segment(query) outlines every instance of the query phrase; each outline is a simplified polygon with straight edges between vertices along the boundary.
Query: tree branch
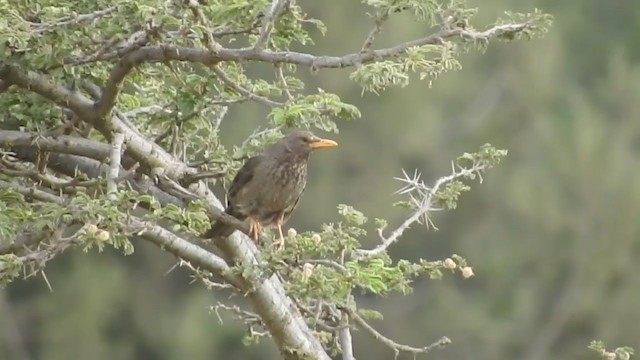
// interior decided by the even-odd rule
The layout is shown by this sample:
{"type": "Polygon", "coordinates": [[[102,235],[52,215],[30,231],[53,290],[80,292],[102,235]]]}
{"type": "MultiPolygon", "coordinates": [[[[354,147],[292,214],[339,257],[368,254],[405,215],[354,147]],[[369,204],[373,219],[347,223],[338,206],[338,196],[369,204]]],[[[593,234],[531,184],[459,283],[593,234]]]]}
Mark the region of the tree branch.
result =
{"type": "Polygon", "coordinates": [[[109,157],[110,151],[110,146],[100,142],[72,136],[60,135],[42,135],[37,133],[6,130],[0,130],[0,147],[11,149],[20,148],[31,148],[43,151],[77,155],[97,160],[102,161],[109,157]]]}
{"type": "Polygon", "coordinates": [[[113,135],[111,154],[110,159],[109,171],[107,179],[107,193],[110,196],[114,196],[117,191],[117,182],[121,165],[121,160],[123,148],[124,138],[124,134],[118,132],[113,135]]]}
{"type": "Polygon", "coordinates": [[[360,54],[364,55],[369,52],[370,52],[374,42],[377,35],[381,32],[383,23],[388,19],[389,15],[389,10],[384,10],[384,12],[376,15],[374,18],[374,27],[370,31],[361,48],[360,54]]]}
{"type": "Polygon", "coordinates": [[[446,336],[427,346],[419,348],[397,343],[381,334],[370,325],[353,310],[341,307],[341,310],[346,311],[357,326],[358,326],[371,336],[394,351],[396,355],[400,352],[406,352],[415,354],[422,353],[427,353],[438,347],[442,347],[451,343],[451,340],[446,336]]]}
{"type": "Polygon", "coordinates": [[[280,14],[285,8],[289,0],[273,0],[268,8],[262,21],[262,25],[260,31],[260,36],[258,40],[254,45],[254,49],[259,50],[263,48],[268,45],[269,38],[273,29],[275,21],[280,14]]]}
{"type": "Polygon", "coordinates": [[[49,202],[61,205],[64,205],[64,199],[57,195],[52,194],[36,188],[34,187],[28,187],[13,183],[10,183],[0,179],[0,189],[10,189],[21,194],[27,198],[33,199],[45,202],[49,202]]]}
{"type": "Polygon", "coordinates": [[[243,87],[239,84],[232,80],[224,71],[220,69],[216,66],[211,66],[212,71],[216,74],[221,81],[226,84],[234,90],[240,94],[244,96],[250,100],[254,100],[265,105],[272,107],[282,106],[284,104],[269,99],[265,97],[258,95],[243,87]]]}
{"type": "Polygon", "coordinates": [[[119,9],[116,5],[111,7],[86,14],[80,14],[73,17],[70,16],[61,18],[55,21],[46,23],[38,24],[31,24],[34,28],[36,33],[40,34],[52,30],[56,27],[64,26],[69,25],[75,25],[79,24],[83,22],[90,22],[113,13],[119,9]]]}
{"type": "Polygon", "coordinates": [[[470,168],[456,168],[455,164],[452,164],[453,171],[451,175],[445,176],[438,179],[432,187],[427,187],[420,179],[420,175],[417,173],[411,178],[403,171],[405,178],[395,178],[404,182],[408,185],[396,193],[402,194],[407,193],[417,189],[422,192],[420,197],[411,197],[412,201],[416,208],[412,214],[386,237],[382,233],[382,228],[378,232],[381,238],[381,244],[370,250],[358,249],[355,252],[356,258],[371,258],[385,251],[390,246],[397,241],[410,226],[424,217],[429,224],[428,213],[435,210],[433,203],[438,192],[444,185],[457,179],[480,174],[480,172],[489,166],[484,163],[473,164],[470,168]]]}
{"type": "Polygon", "coordinates": [[[80,93],[72,91],[60,85],[54,84],[48,81],[44,76],[30,73],[24,73],[14,66],[6,64],[0,68],[0,79],[12,84],[16,85],[26,90],[32,91],[64,108],[70,109],[80,117],[87,121],[92,122],[95,118],[95,114],[92,101],[80,93]]]}
{"type": "Polygon", "coordinates": [[[162,249],[171,253],[194,266],[202,268],[222,277],[226,281],[241,291],[243,288],[240,279],[234,275],[229,266],[223,259],[197,245],[190,242],[155,224],[140,220],[131,216],[128,220],[129,224],[125,226],[125,230],[134,233],[143,239],[156,245],[162,249]]]}
{"type": "Polygon", "coordinates": [[[33,246],[54,235],[55,231],[50,229],[35,232],[27,230],[20,234],[12,243],[0,243],[0,255],[11,253],[18,254],[24,249],[27,249],[33,246]]]}
{"type": "Polygon", "coordinates": [[[338,332],[342,353],[342,360],[355,360],[353,352],[353,344],[352,340],[351,331],[348,321],[348,316],[343,310],[341,313],[341,318],[340,322],[341,328],[338,332]]]}
{"type": "MultiPolygon", "coordinates": [[[[212,65],[226,61],[242,62],[247,61],[257,61],[271,63],[285,63],[309,66],[317,69],[322,68],[344,68],[386,59],[400,55],[411,47],[442,43],[443,39],[459,37],[466,40],[485,41],[502,34],[520,32],[531,27],[531,23],[525,23],[497,25],[481,32],[461,28],[445,29],[424,37],[402,43],[392,47],[368,51],[365,55],[360,52],[348,54],[341,56],[319,56],[311,54],[292,51],[274,51],[261,49],[247,48],[234,49],[228,48],[221,48],[215,52],[203,49],[169,45],[147,46],[142,47],[127,54],[113,70],[106,87],[114,89],[111,85],[120,83],[131,69],[139,64],[147,62],[184,61],[212,65]]],[[[108,105],[116,94],[114,93],[104,100],[104,107],[108,105]]]]}

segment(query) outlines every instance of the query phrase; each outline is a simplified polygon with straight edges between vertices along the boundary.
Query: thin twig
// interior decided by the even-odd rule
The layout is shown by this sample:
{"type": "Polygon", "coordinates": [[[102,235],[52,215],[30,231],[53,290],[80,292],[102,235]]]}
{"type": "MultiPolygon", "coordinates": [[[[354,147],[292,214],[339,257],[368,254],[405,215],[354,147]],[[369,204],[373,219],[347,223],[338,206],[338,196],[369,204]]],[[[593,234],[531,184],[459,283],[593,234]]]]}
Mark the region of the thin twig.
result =
{"type": "Polygon", "coordinates": [[[397,354],[400,352],[406,352],[415,354],[422,353],[428,353],[436,348],[445,346],[451,343],[451,341],[448,337],[444,336],[433,343],[424,347],[415,347],[398,343],[384,336],[369,324],[353,310],[345,308],[341,308],[341,310],[346,311],[357,326],[358,326],[371,336],[383,344],[391,349],[397,354]]]}
{"type": "Polygon", "coordinates": [[[276,107],[284,105],[279,102],[274,101],[262,96],[258,95],[247,89],[231,79],[223,70],[216,66],[211,66],[212,71],[217,75],[220,80],[237,92],[248,99],[256,101],[270,107],[276,107]]]}
{"type": "Polygon", "coordinates": [[[303,259],[305,260],[300,260],[300,262],[305,263],[316,265],[321,265],[335,269],[342,273],[346,272],[347,270],[344,266],[339,263],[338,262],[327,259],[303,259]]]}
{"type": "Polygon", "coordinates": [[[390,11],[386,10],[382,13],[378,14],[374,17],[374,26],[369,33],[362,46],[360,52],[362,54],[366,54],[371,51],[374,42],[377,35],[381,32],[383,23],[388,19],[390,11]]]}
{"type": "Polygon", "coordinates": [[[204,27],[205,29],[206,36],[203,42],[204,42],[210,52],[215,53],[223,47],[215,41],[213,31],[212,33],[211,27],[207,18],[204,14],[200,6],[200,3],[196,0],[188,0],[188,5],[190,9],[191,9],[195,16],[204,27]]]}
{"type": "Polygon", "coordinates": [[[279,80],[280,84],[284,90],[286,96],[288,101],[292,101],[293,99],[292,93],[290,92],[286,79],[284,75],[283,66],[279,63],[276,67],[276,74],[279,80]]]}
{"type": "Polygon", "coordinates": [[[288,2],[288,0],[273,0],[270,5],[265,14],[262,21],[262,25],[260,31],[260,36],[254,46],[255,51],[256,50],[264,49],[263,48],[268,45],[269,38],[273,29],[275,21],[282,11],[284,10],[285,6],[288,2]]]}
{"type": "Polygon", "coordinates": [[[61,18],[54,21],[40,24],[32,24],[34,27],[36,33],[40,34],[48,31],[52,31],[55,27],[59,27],[69,25],[75,25],[79,24],[83,22],[88,22],[93,21],[113,13],[119,9],[116,5],[111,7],[86,14],[81,14],[74,16],[70,16],[61,18]]]}
{"type": "Polygon", "coordinates": [[[209,289],[215,288],[222,289],[229,289],[234,287],[230,284],[226,283],[221,283],[215,282],[210,279],[211,273],[207,271],[203,271],[193,266],[190,262],[180,259],[177,265],[183,267],[181,266],[185,266],[190,269],[195,277],[199,280],[209,289]]]}

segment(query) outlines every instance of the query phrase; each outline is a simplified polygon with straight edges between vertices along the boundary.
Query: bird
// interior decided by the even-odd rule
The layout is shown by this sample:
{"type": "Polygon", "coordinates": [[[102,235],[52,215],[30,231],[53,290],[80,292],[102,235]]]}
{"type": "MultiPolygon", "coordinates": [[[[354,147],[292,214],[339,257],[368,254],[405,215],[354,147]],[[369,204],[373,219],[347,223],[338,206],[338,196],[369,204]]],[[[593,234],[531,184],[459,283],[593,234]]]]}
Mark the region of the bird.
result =
{"type": "MultiPolygon", "coordinates": [[[[227,202],[226,213],[242,221],[248,220],[250,229],[249,234],[257,244],[264,227],[275,225],[278,231],[278,239],[274,240],[273,245],[280,249],[284,249],[284,239],[282,228],[296,208],[305,189],[307,180],[307,167],[310,155],[314,150],[334,147],[338,145],[335,141],[318,137],[309,130],[297,130],[291,132],[279,141],[266,148],[263,152],[248,159],[236,174],[227,192],[227,202]]],[[[229,236],[235,231],[233,227],[218,220],[204,234],[204,238],[216,238],[229,236]]]]}

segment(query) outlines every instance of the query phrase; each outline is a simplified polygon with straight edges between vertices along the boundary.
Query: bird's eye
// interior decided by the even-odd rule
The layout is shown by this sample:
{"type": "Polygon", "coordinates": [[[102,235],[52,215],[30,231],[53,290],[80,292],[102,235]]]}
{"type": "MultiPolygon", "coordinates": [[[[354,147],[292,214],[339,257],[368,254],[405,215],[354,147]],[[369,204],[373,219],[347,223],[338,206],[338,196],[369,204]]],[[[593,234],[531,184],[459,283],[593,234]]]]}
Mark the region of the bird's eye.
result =
{"type": "Polygon", "coordinates": [[[305,136],[304,138],[303,136],[303,141],[307,143],[313,142],[311,141],[313,140],[309,137],[305,136]]]}

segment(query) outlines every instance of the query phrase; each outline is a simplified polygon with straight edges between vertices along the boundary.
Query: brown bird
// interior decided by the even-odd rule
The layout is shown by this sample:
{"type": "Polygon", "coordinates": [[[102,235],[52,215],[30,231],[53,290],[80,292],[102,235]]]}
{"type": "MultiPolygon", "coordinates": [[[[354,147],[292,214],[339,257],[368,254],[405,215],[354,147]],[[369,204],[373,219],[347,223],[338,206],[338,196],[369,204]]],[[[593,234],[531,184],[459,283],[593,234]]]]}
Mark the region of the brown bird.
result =
{"type": "MultiPolygon", "coordinates": [[[[284,237],[282,231],[282,226],[289,218],[298,203],[306,185],[308,160],[312,151],[316,149],[338,146],[336,142],[332,140],[319,138],[311,132],[298,130],[291,133],[284,138],[269,147],[262,153],[247,160],[234,177],[227,194],[228,203],[225,212],[241,220],[249,219],[250,235],[254,240],[258,240],[264,226],[276,225],[278,230],[279,238],[273,243],[281,249],[284,245],[284,237]]],[[[208,238],[229,236],[234,230],[230,225],[218,221],[203,235],[208,238]]]]}

